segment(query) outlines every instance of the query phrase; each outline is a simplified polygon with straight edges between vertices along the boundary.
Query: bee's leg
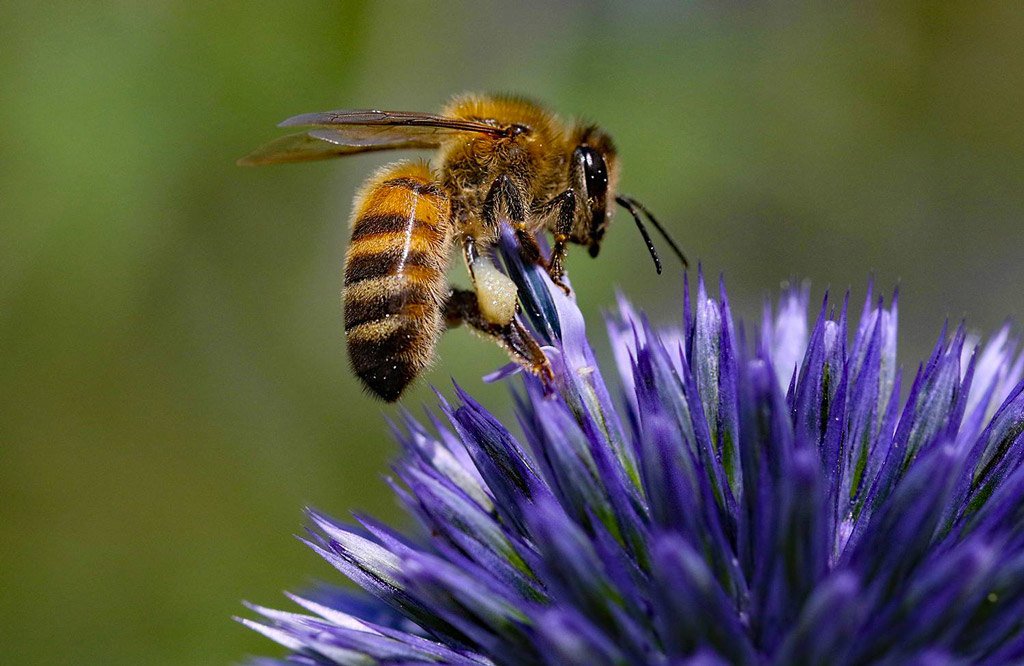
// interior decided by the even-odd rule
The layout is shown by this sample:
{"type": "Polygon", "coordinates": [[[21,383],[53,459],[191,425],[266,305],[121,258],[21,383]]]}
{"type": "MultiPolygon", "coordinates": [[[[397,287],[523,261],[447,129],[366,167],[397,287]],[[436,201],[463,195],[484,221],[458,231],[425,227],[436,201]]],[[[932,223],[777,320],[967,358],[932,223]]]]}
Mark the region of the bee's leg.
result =
{"type": "Polygon", "coordinates": [[[477,332],[492,339],[508,352],[512,360],[534,375],[539,377],[549,388],[554,377],[549,361],[533,337],[516,318],[503,325],[493,323],[481,312],[476,293],[470,290],[453,289],[449,294],[443,307],[443,312],[449,329],[465,324],[477,332]]]}
{"type": "Polygon", "coordinates": [[[541,209],[541,215],[546,218],[556,211],[557,213],[554,225],[554,244],[548,268],[548,272],[553,282],[564,290],[566,294],[570,293],[569,287],[562,281],[564,274],[564,264],[568,249],[568,242],[570,238],[575,218],[576,197],[573,189],[569,188],[546,203],[541,209]]]}
{"type": "Polygon", "coordinates": [[[480,317],[492,325],[504,326],[513,321],[517,310],[518,292],[516,285],[509,277],[500,272],[489,257],[480,255],[476,238],[467,233],[463,238],[463,253],[470,275],[477,301],[477,311],[480,317]]]}
{"type": "Polygon", "coordinates": [[[503,174],[493,182],[484,201],[482,214],[485,223],[493,229],[497,228],[503,211],[516,235],[524,260],[533,264],[543,264],[540,248],[534,235],[528,230],[526,222],[527,209],[524,195],[509,175],[503,174]]]}

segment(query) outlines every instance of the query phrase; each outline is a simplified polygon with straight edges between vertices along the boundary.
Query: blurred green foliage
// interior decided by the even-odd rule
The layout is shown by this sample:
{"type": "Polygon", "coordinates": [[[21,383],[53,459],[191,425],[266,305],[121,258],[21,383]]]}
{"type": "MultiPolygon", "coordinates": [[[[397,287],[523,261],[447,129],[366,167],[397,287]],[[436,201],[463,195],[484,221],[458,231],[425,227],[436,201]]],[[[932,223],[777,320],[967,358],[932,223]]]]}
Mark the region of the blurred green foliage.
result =
{"type": "MultiPolygon", "coordinates": [[[[380,478],[395,451],[381,415],[394,413],[363,396],[346,368],[338,294],[349,204],[358,183],[383,157],[247,171],[233,160],[275,134],[274,123],[298,112],[359,105],[430,111],[462,90],[516,90],[600,122],[617,138],[624,166],[624,188],[658,211],[708,273],[726,272],[737,311],[755,320],[762,297],[791,275],[861,296],[869,273],[884,288],[901,283],[904,363],[910,372],[944,319],[965,316],[982,331],[1023,312],[1024,158],[1024,17],[1016,3],[862,3],[844,8],[813,3],[523,3],[150,2],[10,3],[0,22],[0,393],[0,663],[223,664],[275,648],[229,620],[243,598],[280,605],[279,591],[335,575],[293,539],[308,503],[343,517],[353,507],[396,519],[395,505],[380,478]]],[[[663,321],[677,316],[679,271],[655,279],[636,233],[621,218],[598,262],[576,251],[569,270],[595,330],[618,285],[663,321]]],[[[504,361],[499,351],[459,330],[444,338],[440,364],[406,401],[411,406],[433,402],[428,383],[447,389],[451,375],[496,406],[508,404],[502,387],[480,388],[479,376],[504,361]]]]}

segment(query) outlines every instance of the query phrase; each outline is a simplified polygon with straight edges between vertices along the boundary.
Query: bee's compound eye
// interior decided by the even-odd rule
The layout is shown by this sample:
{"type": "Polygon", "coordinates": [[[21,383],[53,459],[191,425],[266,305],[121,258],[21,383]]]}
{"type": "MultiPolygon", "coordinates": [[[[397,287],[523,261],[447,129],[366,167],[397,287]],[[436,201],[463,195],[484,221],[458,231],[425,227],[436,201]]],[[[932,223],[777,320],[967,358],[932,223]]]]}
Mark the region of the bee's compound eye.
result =
{"type": "Polygon", "coordinates": [[[603,237],[607,220],[606,213],[608,186],[608,172],[606,163],[601,152],[585,144],[577,147],[574,152],[574,160],[581,171],[586,190],[586,207],[590,215],[590,225],[589,236],[591,256],[596,256],[602,236],[603,237]]]}
{"type": "Polygon", "coordinates": [[[576,149],[576,156],[581,165],[584,175],[588,199],[603,199],[607,193],[608,185],[608,173],[605,161],[601,153],[589,146],[583,145],[576,149]]]}

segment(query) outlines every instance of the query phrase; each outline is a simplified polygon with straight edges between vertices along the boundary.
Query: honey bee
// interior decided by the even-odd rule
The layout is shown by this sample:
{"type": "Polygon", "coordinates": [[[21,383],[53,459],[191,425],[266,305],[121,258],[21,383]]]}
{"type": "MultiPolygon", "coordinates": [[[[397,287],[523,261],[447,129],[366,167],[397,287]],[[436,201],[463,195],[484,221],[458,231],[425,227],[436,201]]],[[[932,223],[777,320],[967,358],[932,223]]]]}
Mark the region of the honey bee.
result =
{"type": "Polygon", "coordinates": [[[368,390],[390,403],[432,363],[437,341],[445,329],[464,324],[499,343],[520,366],[544,379],[551,379],[551,366],[537,342],[516,317],[518,296],[514,283],[496,268],[490,256],[505,224],[516,234],[524,260],[543,266],[555,284],[570,293],[563,276],[569,243],[587,246],[591,256],[597,257],[616,202],[634,217],[659,274],[662,264],[641,219],[641,213],[661,233],[685,265],[683,254],[650,212],[635,199],[617,194],[618,160],[611,138],[596,125],[562,120],[538,104],[518,97],[466,95],[453,98],[439,114],[369,110],[343,110],[299,115],[280,123],[281,127],[305,126],[310,129],[276,139],[238,161],[242,166],[310,161],[381,150],[430,149],[437,151],[433,163],[402,161],[387,165],[369,178],[356,196],[351,219],[351,240],[345,259],[343,296],[345,328],[352,368],[368,390]],[[470,274],[473,290],[450,288],[445,277],[452,248],[460,248],[470,274]],[[550,256],[545,258],[536,236],[547,229],[554,236],[550,256]]]}

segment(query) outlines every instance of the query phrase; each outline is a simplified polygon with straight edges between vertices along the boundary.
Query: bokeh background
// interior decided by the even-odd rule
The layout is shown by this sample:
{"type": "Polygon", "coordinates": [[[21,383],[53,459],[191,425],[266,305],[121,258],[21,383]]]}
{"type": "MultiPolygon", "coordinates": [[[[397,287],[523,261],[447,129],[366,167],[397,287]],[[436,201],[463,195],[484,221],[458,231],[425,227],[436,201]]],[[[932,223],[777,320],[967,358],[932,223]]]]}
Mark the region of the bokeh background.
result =
{"type": "MultiPolygon", "coordinates": [[[[252,170],[236,168],[234,159],[276,134],[274,123],[297,112],[363,106],[434,111],[452,93],[467,90],[519,91],[602,123],[619,142],[626,189],[650,205],[712,276],[724,271],[738,313],[756,320],[763,298],[791,276],[811,279],[816,300],[827,287],[862,298],[869,275],[885,290],[900,284],[903,364],[911,373],[947,316],[983,331],[1024,313],[1024,49],[1024,16],[1015,2],[806,3],[638,3],[194,2],[5,2],[0,23],[0,654],[4,664],[225,664],[277,649],[229,619],[243,611],[240,599],[286,606],[279,592],[337,576],[290,536],[303,528],[302,506],[314,505],[340,516],[355,508],[397,521],[396,506],[381,478],[395,452],[382,418],[394,411],[364,397],[347,370],[338,293],[350,200],[357,185],[384,157],[252,170]]],[[[680,269],[656,278],[631,223],[620,218],[597,262],[576,251],[569,273],[594,330],[619,286],[664,323],[678,316],[680,269]]],[[[448,392],[453,376],[498,411],[509,412],[503,387],[480,387],[479,376],[505,361],[497,349],[459,330],[443,339],[440,364],[405,401],[411,407],[433,402],[429,382],[448,392]]]]}

